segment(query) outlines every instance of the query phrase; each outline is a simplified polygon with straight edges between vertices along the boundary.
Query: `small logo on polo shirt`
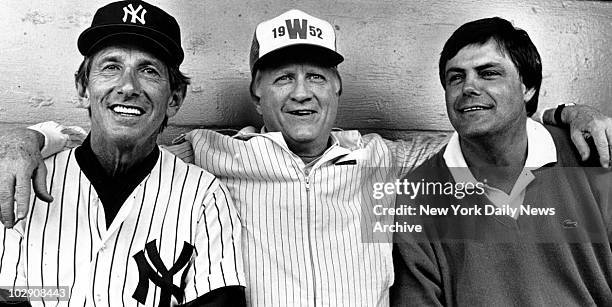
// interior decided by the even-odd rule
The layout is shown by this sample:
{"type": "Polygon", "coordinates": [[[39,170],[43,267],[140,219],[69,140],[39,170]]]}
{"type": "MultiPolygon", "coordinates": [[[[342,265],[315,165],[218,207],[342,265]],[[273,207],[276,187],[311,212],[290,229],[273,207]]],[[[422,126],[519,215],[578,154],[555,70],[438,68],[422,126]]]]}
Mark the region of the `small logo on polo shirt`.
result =
{"type": "Polygon", "coordinates": [[[577,222],[570,219],[567,219],[562,222],[562,226],[565,228],[577,228],[578,223],[577,222]]]}
{"type": "Polygon", "coordinates": [[[147,11],[147,10],[142,7],[142,5],[139,5],[137,9],[133,8],[132,4],[127,5],[129,6],[123,7],[124,15],[122,21],[126,22],[129,14],[131,17],[130,22],[133,23],[140,22],[143,26],[146,22],[144,18],[144,17],[147,11]],[[140,12],[140,16],[138,16],[139,11],[140,12]]]}

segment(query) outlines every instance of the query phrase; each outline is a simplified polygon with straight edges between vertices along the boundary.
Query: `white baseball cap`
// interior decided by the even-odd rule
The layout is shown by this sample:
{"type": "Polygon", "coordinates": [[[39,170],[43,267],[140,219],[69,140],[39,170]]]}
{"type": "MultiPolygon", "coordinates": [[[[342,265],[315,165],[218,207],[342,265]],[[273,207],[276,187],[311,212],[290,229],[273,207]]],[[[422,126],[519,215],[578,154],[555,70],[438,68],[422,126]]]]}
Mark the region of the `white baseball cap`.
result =
{"type": "Polygon", "coordinates": [[[345,59],[337,51],[334,27],[326,21],[312,16],[294,8],[272,19],[262,22],[256,27],[250,53],[250,68],[253,75],[260,66],[267,61],[277,61],[281,59],[306,59],[331,67],[340,63],[345,59]]]}

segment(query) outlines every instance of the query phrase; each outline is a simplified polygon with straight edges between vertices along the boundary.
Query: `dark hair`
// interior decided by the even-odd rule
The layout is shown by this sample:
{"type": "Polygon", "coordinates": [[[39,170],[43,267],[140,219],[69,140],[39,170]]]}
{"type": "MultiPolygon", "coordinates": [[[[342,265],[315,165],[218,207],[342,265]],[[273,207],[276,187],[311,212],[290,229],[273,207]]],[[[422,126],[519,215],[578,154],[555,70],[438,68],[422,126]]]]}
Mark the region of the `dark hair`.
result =
{"type": "Polygon", "coordinates": [[[515,27],[507,20],[497,17],[492,17],[468,22],[457,29],[446,42],[441,53],[439,63],[439,76],[443,87],[445,88],[445,67],[447,62],[455,56],[463,48],[469,45],[483,45],[492,39],[497,43],[500,51],[511,59],[517,69],[522,82],[529,89],[534,88],[535,92],[532,98],[525,105],[528,116],[531,116],[537,109],[539,92],[542,80],[542,68],[540,56],[535,46],[525,31],[515,27]]]}
{"type": "MultiPolygon", "coordinates": [[[[165,61],[163,62],[168,69],[170,88],[172,92],[177,91],[184,99],[187,87],[190,83],[190,78],[180,71],[179,65],[170,65],[165,61]]],[[[75,74],[75,84],[80,84],[84,90],[88,86],[90,73],[93,60],[93,54],[85,57],[84,58],[75,74]]],[[[166,116],[160,128],[160,133],[167,125],[168,119],[166,116]]],[[[91,116],[91,109],[88,107],[89,116],[91,116]]]]}

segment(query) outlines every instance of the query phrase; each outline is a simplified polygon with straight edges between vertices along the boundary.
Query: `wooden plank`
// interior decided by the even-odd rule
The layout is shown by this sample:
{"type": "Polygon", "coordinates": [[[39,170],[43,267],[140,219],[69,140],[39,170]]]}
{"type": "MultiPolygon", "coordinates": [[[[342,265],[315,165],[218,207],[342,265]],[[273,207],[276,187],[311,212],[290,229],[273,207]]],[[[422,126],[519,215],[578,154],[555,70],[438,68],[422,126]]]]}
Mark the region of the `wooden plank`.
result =
{"type": "MultiPolygon", "coordinates": [[[[222,132],[229,135],[233,135],[232,131],[238,131],[241,127],[217,127],[177,126],[169,125],[158,138],[158,143],[164,145],[168,145],[172,144],[173,140],[183,134],[197,128],[207,128],[222,132]]],[[[406,139],[415,134],[432,136],[437,137],[442,137],[449,136],[451,132],[447,131],[427,131],[405,130],[384,130],[378,129],[374,130],[370,129],[360,129],[361,134],[372,133],[378,133],[383,137],[391,140],[406,139]]],[[[14,124],[4,124],[0,123],[0,130],[25,127],[25,125],[20,123],[14,124]]],[[[89,128],[84,127],[88,132],[89,128]]]]}
{"type": "MultiPolygon", "coordinates": [[[[595,105],[612,116],[612,63],[609,59],[612,45],[612,3],[585,1],[489,1],[461,0],[403,1],[399,0],[373,1],[258,1],[150,0],[175,15],[181,25],[186,58],[183,68],[193,81],[183,108],[171,123],[177,126],[193,126],[236,127],[250,124],[258,126],[262,123],[252,107],[248,90],[249,81],[248,53],[255,25],[260,21],[273,17],[294,6],[329,21],[337,28],[339,49],[347,60],[339,66],[344,82],[344,94],[341,99],[337,125],[341,127],[400,130],[447,130],[452,129],[446,118],[443,91],[437,78],[437,59],[443,44],[455,28],[470,20],[497,15],[511,20],[529,32],[543,57],[544,73],[541,100],[542,105],[552,106],[562,102],[575,102],[595,105]]],[[[110,1],[40,0],[26,1],[2,0],[0,11],[0,50],[3,72],[0,76],[0,123],[8,124],[33,123],[45,120],[54,120],[69,124],[87,125],[88,119],[82,103],[76,99],[72,77],[82,58],[76,50],[76,39],[81,31],[87,27],[96,8],[110,1]]]]}

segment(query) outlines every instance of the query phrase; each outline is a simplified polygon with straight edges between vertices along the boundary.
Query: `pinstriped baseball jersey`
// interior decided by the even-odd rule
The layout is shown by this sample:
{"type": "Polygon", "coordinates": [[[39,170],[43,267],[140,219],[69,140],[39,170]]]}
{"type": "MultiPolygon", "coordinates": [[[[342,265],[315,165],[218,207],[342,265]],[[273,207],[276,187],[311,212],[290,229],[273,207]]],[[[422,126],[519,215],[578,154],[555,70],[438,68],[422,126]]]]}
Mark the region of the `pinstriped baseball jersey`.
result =
{"type": "MultiPolygon", "coordinates": [[[[74,150],[63,151],[45,160],[48,171],[47,183],[55,200],[49,205],[36,199],[32,201],[28,217],[13,229],[1,231],[0,286],[66,286],[70,287],[69,300],[60,302],[59,306],[164,306],[187,302],[214,289],[226,286],[245,284],[240,248],[241,224],[226,187],[211,174],[195,166],[186,164],[163,148],[157,162],[150,174],[139,184],[122,206],[107,230],[103,209],[95,190],[80,168],[74,156],[74,150]]],[[[32,305],[53,306],[58,302],[54,299],[46,302],[32,301],[32,305]]]]}
{"type": "Polygon", "coordinates": [[[367,243],[361,232],[362,206],[372,206],[361,203],[369,198],[360,195],[364,186],[409,171],[439,149],[446,140],[418,137],[408,142],[389,142],[374,134],[362,136],[356,131],[333,132],[334,144],[312,165],[305,166],[301,159],[289,150],[280,133],[243,133],[236,137],[224,136],[209,130],[194,130],[185,137],[192,145],[185,143],[169,148],[187,161],[191,161],[213,173],[227,185],[239,211],[243,225],[243,252],[247,282],[247,303],[257,306],[388,306],[388,290],[393,281],[391,243],[367,243]]]}

